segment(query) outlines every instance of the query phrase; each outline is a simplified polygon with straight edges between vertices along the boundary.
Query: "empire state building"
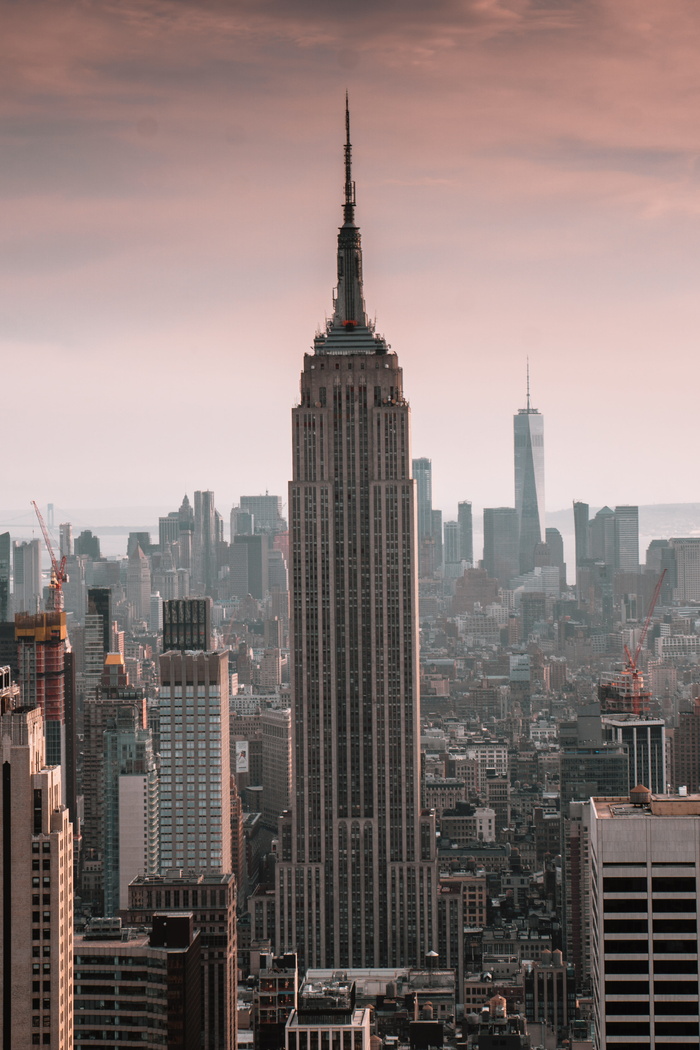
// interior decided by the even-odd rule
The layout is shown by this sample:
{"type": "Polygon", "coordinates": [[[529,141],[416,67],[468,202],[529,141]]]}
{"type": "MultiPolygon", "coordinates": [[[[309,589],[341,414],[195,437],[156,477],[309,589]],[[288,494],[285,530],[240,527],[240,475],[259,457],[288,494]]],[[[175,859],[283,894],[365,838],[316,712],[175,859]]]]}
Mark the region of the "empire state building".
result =
{"type": "Polygon", "coordinates": [[[361,239],[355,220],[355,191],[352,179],[349,118],[346,105],[344,221],[338,235],[337,282],[332,318],[304,358],[299,405],[293,409],[293,478],[289,487],[291,578],[291,624],[294,793],[291,810],[281,818],[277,874],[277,949],[298,951],[301,967],[380,967],[422,964],[436,937],[435,830],[433,813],[421,812],[419,762],[418,590],[417,586],[415,484],[411,476],[410,413],[398,359],[367,318],[363,297],[361,239]]]}

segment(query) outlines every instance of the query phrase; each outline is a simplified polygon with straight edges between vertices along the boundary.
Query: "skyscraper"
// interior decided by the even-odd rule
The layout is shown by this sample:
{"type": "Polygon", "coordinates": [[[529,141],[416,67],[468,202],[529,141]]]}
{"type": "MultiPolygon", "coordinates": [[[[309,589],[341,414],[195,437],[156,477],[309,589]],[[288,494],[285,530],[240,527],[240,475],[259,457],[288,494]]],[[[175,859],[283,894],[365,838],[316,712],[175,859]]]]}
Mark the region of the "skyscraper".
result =
{"type": "Polygon", "coordinates": [[[280,859],[277,868],[277,950],[297,949],[302,967],[392,966],[421,963],[436,937],[435,834],[433,815],[422,814],[420,806],[415,485],[411,475],[410,423],[397,356],[368,321],[363,300],[361,242],[354,216],[355,202],[348,117],[346,112],[344,223],[338,236],[338,283],[331,320],[303,361],[300,404],[293,411],[293,479],[290,485],[293,774],[293,809],[281,821],[280,859]]]}
{"type": "Polygon", "coordinates": [[[511,579],[518,574],[519,561],[518,552],[518,524],[517,513],[514,508],[502,507],[498,508],[485,508],[483,513],[484,531],[484,567],[491,578],[499,580],[502,586],[507,588],[511,579]]]}
{"type": "Polygon", "coordinates": [[[634,572],[639,572],[639,510],[637,506],[615,506],[615,568],[623,571],[634,572]]]}
{"type": "Polygon", "coordinates": [[[0,980],[1,1046],[15,1050],[27,1050],[36,1043],[35,1034],[42,1035],[43,1044],[62,1049],[73,1046],[73,836],[67,808],[62,804],[60,767],[46,764],[42,712],[38,709],[8,708],[0,715],[0,748],[2,752],[2,807],[0,811],[0,887],[3,896],[0,911],[0,936],[3,946],[0,980]]]}
{"type": "Polygon", "coordinates": [[[0,533],[0,622],[8,622],[10,615],[10,587],[11,565],[11,552],[12,548],[10,532],[0,533]]]}
{"type": "Polygon", "coordinates": [[[474,562],[473,549],[473,534],[472,511],[472,505],[470,501],[463,501],[458,504],[458,521],[460,533],[460,559],[466,561],[473,566],[474,562]]]}
{"type": "Polygon", "coordinates": [[[231,857],[229,736],[229,695],[228,652],[189,652],[169,651],[160,656],[161,689],[159,700],[161,769],[160,778],[160,830],[161,870],[165,872],[172,868],[223,873],[230,871],[231,857]]]}
{"type": "Polygon", "coordinates": [[[519,564],[520,574],[533,570],[535,546],[543,540],[545,525],[544,455],[543,417],[538,410],[531,407],[529,373],[528,366],[527,383],[527,408],[520,409],[514,417],[514,454],[515,506],[518,518],[519,540],[519,564]]]}
{"type": "Polygon", "coordinates": [[[32,613],[37,612],[41,605],[42,584],[41,577],[41,561],[39,540],[32,540],[27,542],[19,542],[15,541],[13,549],[13,607],[16,612],[32,613]]]}

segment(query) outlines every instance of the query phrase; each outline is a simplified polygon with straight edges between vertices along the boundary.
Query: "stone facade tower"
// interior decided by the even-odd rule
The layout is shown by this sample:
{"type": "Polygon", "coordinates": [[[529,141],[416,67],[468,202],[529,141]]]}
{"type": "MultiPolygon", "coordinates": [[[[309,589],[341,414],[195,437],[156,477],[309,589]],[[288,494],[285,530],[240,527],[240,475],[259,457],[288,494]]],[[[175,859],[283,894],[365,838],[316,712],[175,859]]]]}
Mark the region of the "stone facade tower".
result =
{"type": "Polygon", "coordinates": [[[346,114],[344,223],[338,237],[338,281],[333,317],[303,360],[300,403],[293,411],[293,479],[289,487],[291,578],[293,789],[292,810],[281,819],[278,872],[277,950],[297,950],[301,967],[378,967],[422,964],[436,937],[435,834],[433,813],[421,813],[419,775],[418,613],[415,484],[411,475],[410,416],[397,357],[367,319],[363,300],[360,234],[355,222],[349,120],[346,114]]]}

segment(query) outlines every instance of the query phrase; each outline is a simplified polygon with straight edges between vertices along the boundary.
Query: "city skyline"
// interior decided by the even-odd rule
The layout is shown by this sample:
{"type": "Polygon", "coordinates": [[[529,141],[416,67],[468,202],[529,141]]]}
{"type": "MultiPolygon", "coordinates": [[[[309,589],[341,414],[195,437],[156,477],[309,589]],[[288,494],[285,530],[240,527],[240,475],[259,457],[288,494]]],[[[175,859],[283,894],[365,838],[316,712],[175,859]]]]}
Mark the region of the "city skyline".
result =
{"type": "Polygon", "coordinates": [[[8,82],[0,116],[5,165],[2,191],[9,217],[0,264],[7,293],[1,348],[10,402],[8,425],[23,441],[4,473],[4,506],[22,506],[31,499],[80,506],[87,476],[101,506],[113,501],[113,478],[100,468],[117,432],[129,503],[167,502],[174,488],[207,486],[226,498],[233,474],[229,455],[213,455],[202,478],[198,449],[188,448],[154,480],[140,466],[143,448],[158,448],[165,417],[185,411],[217,449],[255,448],[255,457],[238,456],[236,488],[253,492],[261,475],[271,491],[283,492],[289,464],[285,420],[296,369],[295,347],[307,345],[309,317],[322,326],[329,279],[320,261],[328,255],[339,176],[334,135],[337,107],[347,86],[353,103],[371,261],[369,312],[401,347],[414,411],[414,453],[434,461],[434,506],[510,504],[510,417],[521,402],[523,362],[530,356],[534,390],[548,425],[548,505],[562,509],[583,493],[595,505],[693,501],[681,466],[669,464],[661,434],[690,439],[697,363],[694,345],[698,192],[693,99],[700,91],[695,59],[700,22],[693,4],[612,3],[543,5],[509,2],[408,9],[400,19],[382,3],[348,16],[307,4],[251,10],[244,5],[169,3],[54,5],[41,2],[7,7],[3,45],[8,82]],[[61,422],[64,471],[59,479],[44,449],[45,426],[27,427],[28,418],[61,422]],[[626,447],[631,432],[646,471],[622,476],[613,447],[626,447]],[[659,362],[670,354],[686,380],[659,398],[659,362]],[[438,346],[452,379],[447,388],[426,347],[438,346]],[[264,416],[257,393],[265,382],[264,416]]]}

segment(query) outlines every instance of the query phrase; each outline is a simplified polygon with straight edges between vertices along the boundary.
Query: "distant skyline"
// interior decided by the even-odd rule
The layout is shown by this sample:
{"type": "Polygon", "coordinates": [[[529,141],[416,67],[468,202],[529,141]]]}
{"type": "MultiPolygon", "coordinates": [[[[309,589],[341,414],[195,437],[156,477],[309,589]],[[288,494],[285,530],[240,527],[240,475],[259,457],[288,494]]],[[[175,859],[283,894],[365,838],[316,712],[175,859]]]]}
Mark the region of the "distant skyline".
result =
{"type": "Polygon", "coordinates": [[[693,0],[483,0],[357,4],[235,0],[98,0],[91,2],[3,4],[0,75],[1,197],[5,216],[0,234],[0,346],[5,440],[0,500],[6,509],[53,502],[59,506],[172,505],[188,490],[212,488],[224,513],[238,495],[266,489],[284,496],[291,471],[290,412],[298,393],[299,359],[330,310],[341,199],[344,91],[350,90],[359,225],[363,233],[367,308],[401,358],[412,412],[413,454],[433,461],[433,502],[451,519],[464,498],[476,507],[513,505],[512,416],[524,403],[526,357],[530,359],[532,402],[545,416],[547,506],[556,512],[580,498],[594,504],[695,503],[700,497],[687,461],[695,440],[696,392],[699,386],[700,160],[700,13],[693,0]]]}

